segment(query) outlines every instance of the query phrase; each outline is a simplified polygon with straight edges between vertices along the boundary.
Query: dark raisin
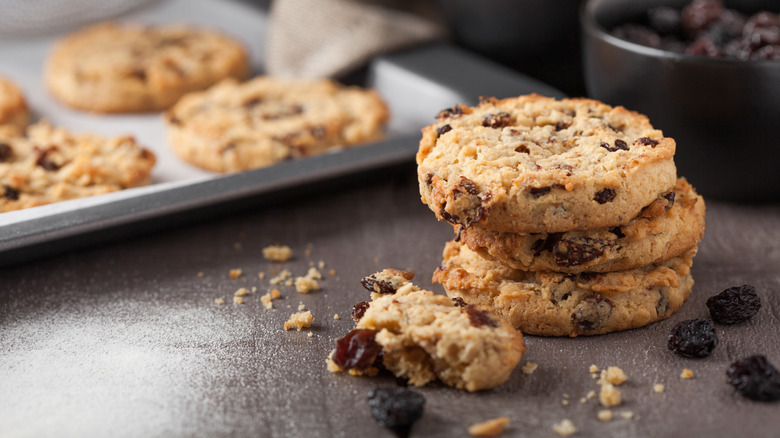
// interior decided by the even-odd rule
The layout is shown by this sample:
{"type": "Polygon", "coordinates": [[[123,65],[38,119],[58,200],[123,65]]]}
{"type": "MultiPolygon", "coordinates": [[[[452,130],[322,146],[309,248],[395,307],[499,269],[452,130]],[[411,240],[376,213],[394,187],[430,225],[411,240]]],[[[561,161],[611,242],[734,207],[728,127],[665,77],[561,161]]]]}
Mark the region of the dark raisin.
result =
{"type": "Polygon", "coordinates": [[[675,325],[668,337],[668,348],[672,351],[682,356],[693,358],[702,358],[710,355],[718,343],[718,338],[714,328],[708,319],[696,319],[683,321],[675,325]]]}
{"type": "Polygon", "coordinates": [[[479,190],[475,183],[469,179],[465,177],[461,176],[459,182],[459,186],[465,190],[468,194],[475,195],[479,194],[479,190]]]}
{"type": "Polygon", "coordinates": [[[684,53],[691,56],[720,57],[724,54],[718,45],[713,40],[706,36],[702,36],[687,48],[684,53]]]}
{"type": "Polygon", "coordinates": [[[326,133],[326,128],[323,126],[314,126],[308,128],[309,133],[316,139],[321,139],[325,137],[326,133]]]}
{"type": "Polygon", "coordinates": [[[647,146],[654,147],[658,145],[659,141],[648,137],[642,137],[638,139],[637,138],[636,142],[647,146]]]}
{"type": "Polygon", "coordinates": [[[379,388],[372,390],[368,397],[368,403],[371,409],[371,413],[376,422],[381,426],[390,429],[398,436],[408,436],[412,426],[423,414],[425,403],[425,398],[420,394],[406,388],[379,388]]]}
{"type": "Polygon", "coordinates": [[[609,231],[614,234],[618,238],[623,238],[626,236],[625,235],[622,231],[621,227],[615,227],[609,230],[609,231]]]}
{"type": "Polygon", "coordinates": [[[681,25],[684,32],[692,38],[695,38],[701,32],[707,29],[710,25],[719,20],[724,8],[723,4],[721,0],[694,0],[683,8],[681,15],[681,25]]]}
{"type": "Polygon", "coordinates": [[[466,307],[467,305],[467,303],[460,297],[454,297],[456,298],[452,298],[453,304],[458,307],[466,307]]]}
{"type": "Polygon", "coordinates": [[[659,299],[656,304],[656,310],[658,316],[666,316],[669,309],[669,303],[668,299],[665,294],[661,291],[659,299]]]}
{"type": "Polygon", "coordinates": [[[498,327],[498,323],[487,313],[479,309],[473,305],[467,305],[465,308],[467,314],[468,314],[471,325],[475,327],[481,327],[485,325],[492,327],[498,327]]]}
{"type": "Polygon", "coordinates": [[[7,199],[11,201],[15,201],[19,199],[20,191],[8,185],[3,185],[4,192],[2,196],[7,199]]]}
{"type": "Polygon", "coordinates": [[[434,175],[430,173],[428,173],[427,175],[426,173],[426,177],[425,181],[428,186],[432,185],[432,182],[434,175]]]}
{"type": "Polygon", "coordinates": [[[627,143],[624,141],[616,138],[614,147],[605,142],[600,142],[600,146],[606,149],[611,152],[614,152],[618,150],[627,150],[629,149],[627,143]]]}
{"type": "Polygon", "coordinates": [[[780,400],[780,372],[762,355],[756,355],[741,359],[731,364],[727,371],[728,382],[733,385],[738,393],[753,400],[770,402],[780,400]]]}
{"type": "Polygon", "coordinates": [[[538,256],[544,251],[552,251],[558,241],[561,239],[562,233],[550,233],[543,239],[539,239],[535,241],[531,248],[534,252],[534,256],[538,256]]]}
{"type": "Polygon", "coordinates": [[[607,202],[611,202],[616,196],[616,190],[609,188],[605,188],[594,195],[594,200],[600,204],[603,204],[607,202]]]}
{"type": "Polygon", "coordinates": [[[517,152],[522,153],[528,153],[531,151],[524,145],[520,145],[515,148],[516,153],[517,152]]]}
{"type": "Polygon", "coordinates": [[[497,129],[505,127],[511,125],[512,121],[512,118],[510,114],[506,112],[500,112],[495,114],[489,114],[484,117],[482,125],[485,127],[488,127],[497,129]]]}
{"type": "Polygon", "coordinates": [[[377,356],[381,351],[381,347],[375,340],[376,330],[364,329],[354,329],[342,338],[337,341],[337,347],[331,358],[334,363],[344,370],[356,369],[357,370],[365,370],[373,364],[377,356]]]}
{"type": "Polygon", "coordinates": [[[383,294],[394,294],[404,281],[396,278],[400,277],[406,280],[410,280],[414,278],[414,273],[395,269],[386,269],[385,271],[378,273],[372,274],[361,279],[361,284],[367,291],[383,294]],[[379,275],[387,277],[387,279],[380,278],[379,275]]]}
{"type": "Polygon", "coordinates": [[[445,109],[440,111],[436,116],[436,118],[441,119],[453,117],[457,117],[463,114],[463,109],[459,106],[453,106],[455,107],[445,109]]]}
{"type": "Polygon", "coordinates": [[[732,287],[725,290],[720,293],[709,298],[706,303],[714,322],[726,325],[734,324],[748,319],[757,314],[761,306],[760,299],[756,293],[754,287],[749,285],[744,285],[737,287],[732,287]]]}
{"type": "Polygon", "coordinates": [[[460,220],[458,216],[457,215],[453,215],[448,212],[444,210],[443,209],[440,213],[441,217],[445,220],[455,225],[460,224],[460,220]]]}
{"type": "Polygon", "coordinates": [[[644,26],[633,24],[626,24],[618,27],[613,30],[612,33],[615,37],[634,43],[650,47],[657,48],[661,47],[661,38],[656,32],[649,28],[644,26]]]}
{"type": "Polygon", "coordinates": [[[566,121],[561,120],[561,121],[556,122],[555,127],[555,131],[560,131],[569,127],[570,127],[571,123],[566,121]]]}
{"type": "Polygon", "coordinates": [[[353,320],[356,324],[361,320],[366,311],[370,306],[370,302],[364,301],[354,304],[351,314],[353,320]]]}
{"type": "Polygon", "coordinates": [[[180,119],[172,115],[168,115],[167,119],[170,124],[177,126],[181,126],[183,123],[180,119]]]}
{"type": "Polygon", "coordinates": [[[578,276],[579,280],[584,281],[590,281],[594,279],[598,274],[594,272],[582,272],[578,274],[578,276]]]}
{"type": "Polygon", "coordinates": [[[48,171],[55,171],[59,169],[60,165],[52,161],[48,156],[52,152],[56,150],[55,146],[44,149],[40,149],[36,147],[34,149],[38,155],[36,159],[36,165],[37,165],[48,171]]]}
{"type": "Polygon", "coordinates": [[[604,254],[603,250],[591,245],[575,242],[565,239],[561,239],[554,247],[552,253],[556,263],[559,266],[565,267],[578,266],[593,260],[604,254]]]}
{"type": "Polygon", "coordinates": [[[613,305],[611,301],[603,296],[598,295],[586,298],[578,304],[571,318],[573,323],[577,329],[585,332],[589,332],[597,330],[603,326],[607,322],[611,315],[613,305]]]}
{"type": "Polygon", "coordinates": [[[247,108],[251,108],[260,104],[263,100],[260,96],[256,96],[249,99],[243,103],[243,106],[247,108]]]}
{"type": "Polygon", "coordinates": [[[650,27],[660,34],[664,35],[675,34],[679,32],[681,19],[680,12],[672,7],[660,6],[660,7],[649,8],[647,15],[650,27]]]}
{"type": "Polygon", "coordinates": [[[529,192],[533,197],[537,198],[546,194],[550,192],[552,188],[551,186],[545,186],[547,187],[530,188],[529,192]]]}
{"type": "Polygon", "coordinates": [[[462,233],[464,229],[464,227],[460,226],[458,228],[457,226],[457,231],[455,239],[454,238],[455,242],[460,242],[462,237],[462,233]]]}
{"type": "Polygon", "coordinates": [[[449,124],[445,124],[436,129],[437,137],[442,135],[448,132],[452,129],[450,125],[449,124]]]}
{"type": "Polygon", "coordinates": [[[671,191],[661,195],[661,197],[667,200],[667,204],[665,207],[666,211],[670,209],[674,206],[676,194],[675,191],[671,191]]]}
{"type": "Polygon", "coordinates": [[[0,143],[0,162],[2,162],[8,160],[13,154],[13,150],[11,146],[5,143],[0,143]]]}

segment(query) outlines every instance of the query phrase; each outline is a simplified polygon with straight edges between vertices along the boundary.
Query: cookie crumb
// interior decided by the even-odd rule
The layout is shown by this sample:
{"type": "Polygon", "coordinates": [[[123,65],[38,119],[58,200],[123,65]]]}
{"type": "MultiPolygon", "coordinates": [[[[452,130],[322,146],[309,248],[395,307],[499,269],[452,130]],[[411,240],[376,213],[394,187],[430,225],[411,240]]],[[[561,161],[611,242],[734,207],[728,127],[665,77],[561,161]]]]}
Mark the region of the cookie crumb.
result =
{"type": "Polygon", "coordinates": [[[607,407],[618,406],[621,402],[621,392],[610,383],[606,382],[601,386],[601,390],[599,396],[599,400],[602,406],[607,407]]]}
{"type": "Polygon", "coordinates": [[[262,272],[262,271],[258,273],[258,278],[260,279],[264,279],[265,277],[265,272],[262,272]]]}
{"type": "Polygon", "coordinates": [[[313,244],[312,243],[308,243],[304,251],[305,255],[308,257],[310,257],[312,253],[313,244]]]}
{"type": "Polygon", "coordinates": [[[275,262],[284,262],[290,260],[292,257],[292,251],[290,247],[285,245],[271,245],[262,249],[262,253],[264,258],[270,261],[275,262]]]}
{"type": "Polygon", "coordinates": [[[247,295],[251,292],[247,289],[242,287],[243,288],[239,288],[234,294],[234,297],[242,297],[247,295]]]}
{"type": "Polygon", "coordinates": [[[223,298],[215,298],[214,300],[215,304],[219,305],[223,305],[225,302],[223,298]]]}
{"type": "Polygon", "coordinates": [[[204,273],[202,272],[198,272],[197,275],[197,277],[202,278],[204,277],[204,273]]]}
{"type": "Polygon", "coordinates": [[[282,296],[281,295],[278,289],[275,288],[270,291],[272,299],[278,299],[282,296]]]}
{"type": "Polygon", "coordinates": [[[313,332],[308,332],[307,336],[309,337],[313,337],[314,336],[313,332]]]}
{"type": "Polygon", "coordinates": [[[501,435],[509,421],[508,417],[499,417],[483,422],[474,424],[468,427],[468,432],[471,436],[482,437],[493,437],[501,435]]]}
{"type": "Polygon", "coordinates": [[[270,292],[260,297],[261,302],[265,307],[265,308],[269,310],[273,308],[272,297],[271,293],[270,292]]]}
{"type": "Polygon", "coordinates": [[[229,272],[229,277],[234,279],[242,276],[242,269],[236,268],[238,269],[231,269],[229,272]]]}
{"type": "Polygon", "coordinates": [[[589,370],[590,373],[598,373],[599,369],[595,364],[591,364],[593,365],[590,365],[589,370]]]}
{"type": "Polygon", "coordinates": [[[592,399],[596,397],[596,392],[592,390],[588,392],[586,396],[588,400],[589,399],[592,399]]]}
{"type": "Polygon", "coordinates": [[[313,290],[320,290],[319,284],[317,280],[321,280],[322,276],[320,272],[315,268],[311,267],[305,277],[297,277],[295,280],[295,286],[297,291],[301,293],[307,293],[313,290]]]}
{"type": "Polygon", "coordinates": [[[291,272],[290,271],[285,269],[281,271],[278,275],[270,279],[269,281],[271,285],[275,285],[282,284],[292,276],[291,272]]]}
{"type": "Polygon", "coordinates": [[[299,303],[298,308],[296,308],[300,311],[301,311],[305,310],[305,306],[304,303],[299,303]]]}
{"type": "Polygon", "coordinates": [[[289,318],[284,324],[284,330],[286,331],[294,328],[300,331],[301,329],[310,327],[313,319],[313,316],[309,310],[304,312],[299,312],[292,314],[289,318]]]}
{"type": "Polygon", "coordinates": [[[631,411],[623,411],[619,414],[625,419],[631,419],[634,417],[634,413],[631,411]]]}
{"type": "Polygon", "coordinates": [[[374,261],[377,265],[379,263],[379,259],[380,258],[376,257],[375,256],[374,261]]]}
{"type": "Polygon", "coordinates": [[[565,419],[558,423],[553,425],[552,428],[555,433],[563,437],[567,437],[572,435],[577,432],[577,430],[573,423],[569,419],[565,419]]]}
{"type": "Polygon", "coordinates": [[[606,370],[602,370],[601,375],[601,380],[612,384],[618,386],[625,382],[627,380],[627,376],[621,368],[613,366],[609,366],[606,370]]]}
{"type": "Polygon", "coordinates": [[[331,269],[328,271],[329,275],[334,276],[336,275],[336,271],[335,269],[331,269]]]}
{"type": "Polygon", "coordinates": [[[241,296],[234,296],[233,299],[234,304],[244,304],[244,298],[241,296]]]}
{"type": "Polygon", "coordinates": [[[684,368],[681,373],[680,378],[685,379],[691,379],[694,377],[694,373],[692,370],[685,368],[684,368]]]}
{"type": "Polygon", "coordinates": [[[658,383],[654,385],[653,390],[656,393],[663,393],[665,389],[665,386],[662,384],[658,383]]]}
{"type": "Polygon", "coordinates": [[[612,420],[613,418],[613,412],[608,409],[604,409],[606,410],[600,410],[597,414],[597,419],[603,422],[608,422],[612,420]]]}
{"type": "Polygon", "coordinates": [[[334,314],[333,319],[335,320],[339,320],[340,318],[341,317],[337,314],[334,314]]]}
{"type": "Polygon", "coordinates": [[[325,267],[325,262],[322,260],[320,260],[317,265],[318,268],[320,269],[324,269],[325,267]]]}
{"type": "Polygon", "coordinates": [[[587,403],[587,398],[583,397],[580,399],[580,403],[585,404],[583,403],[587,403]]]}
{"type": "Polygon", "coordinates": [[[527,362],[522,366],[521,371],[524,374],[529,375],[533,374],[538,367],[538,364],[531,362],[527,362]]]}
{"type": "Polygon", "coordinates": [[[565,399],[561,401],[561,404],[564,406],[568,406],[569,404],[569,400],[565,399]]]}

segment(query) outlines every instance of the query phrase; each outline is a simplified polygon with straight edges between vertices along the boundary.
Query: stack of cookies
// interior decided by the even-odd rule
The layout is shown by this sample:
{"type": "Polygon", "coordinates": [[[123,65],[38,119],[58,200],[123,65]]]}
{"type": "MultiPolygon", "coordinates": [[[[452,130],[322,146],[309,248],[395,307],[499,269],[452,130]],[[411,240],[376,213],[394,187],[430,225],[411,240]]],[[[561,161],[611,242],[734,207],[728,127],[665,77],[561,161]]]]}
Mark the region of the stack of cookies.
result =
{"type": "Polygon", "coordinates": [[[469,303],[485,305],[527,334],[555,336],[592,335],[639,327],[669,317],[681,307],[694,285],[689,269],[704,231],[705,202],[683,178],[678,179],[674,162],[675,140],[664,136],[641,114],[587,99],[557,100],[536,95],[504,99],[484,99],[476,108],[461,105],[439,112],[436,123],[425,128],[417,157],[419,182],[423,202],[433,210],[438,219],[453,223],[457,237],[445,245],[443,262],[434,275],[434,281],[444,285],[448,294],[469,303]]]}

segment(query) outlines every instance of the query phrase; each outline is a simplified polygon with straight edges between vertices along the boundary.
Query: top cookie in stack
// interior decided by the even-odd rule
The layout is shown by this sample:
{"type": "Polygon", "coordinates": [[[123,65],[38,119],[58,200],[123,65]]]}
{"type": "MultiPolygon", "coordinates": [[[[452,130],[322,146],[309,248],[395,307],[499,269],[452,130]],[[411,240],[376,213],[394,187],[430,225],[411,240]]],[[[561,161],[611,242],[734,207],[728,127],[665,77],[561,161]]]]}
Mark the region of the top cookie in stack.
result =
{"type": "Polygon", "coordinates": [[[440,219],[453,223],[458,237],[446,245],[443,262],[434,275],[434,282],[443,283],[450,296],[487,306],[526,333],[541,335],[591,335],[638,327],[666,318],[678,310],[693,288],[690,267],[704,229],[705,206],[703,200],[684,179],[678,179],[674,162],[675,140],[665,137],[641,114],[587,99],[553,99],[535,95],[504,99],[485,98],[476,108],[461,105],[439,112],[436,123],[424,129],[417,158],[421,198],[440,219]]]}
{"type": "Polygon", "coordinates": [[[565,99],[560,101],[536,95],[498,100],[485,98],[478,107],[456,106],[438,113],[438,123],[425,127],[417,158],[419,179],[422,199],[440,219],[468,227],[475,224],[490,230],[520,233],[558,232],[609,227],[627,222],[662,194],[671,190],[676,183],[675,142],[652,127],[646,117],[619,107],[614,108],[593,100],[583,99],[565,99]]]}

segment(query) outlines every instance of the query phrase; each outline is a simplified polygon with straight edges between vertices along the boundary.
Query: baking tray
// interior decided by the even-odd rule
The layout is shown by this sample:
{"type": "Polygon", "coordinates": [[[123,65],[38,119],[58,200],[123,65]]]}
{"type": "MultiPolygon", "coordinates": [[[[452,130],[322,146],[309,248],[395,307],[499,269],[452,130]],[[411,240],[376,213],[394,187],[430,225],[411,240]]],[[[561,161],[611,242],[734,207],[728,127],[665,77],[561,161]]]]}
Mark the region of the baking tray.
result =
{"type": "MultiPolygon", "coordinates": [[[[71,249],[77,246],[141,231],[152,226],[170,225],[192,216],[188,212],[215,210],[214,206],[225,205],[240,199],[257,199],[293,188],[310,188],[338,177],[412,162],[422,127],[431,123],[438,110],[460,103],[475,104],[481,96],[509,96],[533,92],[558,97],[564,95],[552,87],[447,44],[434,44],[377,57],[370,62],[362,85],[376,89],[388,103],[392,114],[386,140],[364,146],[278,164],[271,167],[229,175],[220,175],[201,170],[182,162],[167,148],[163,123],[159,113],[147,115],[97,115],[69,109],[54,101],[44,89],[41,70],[44,60],[52,45],[61,34],[0,40],[0,73],[15,81],[23,88],[35,116],[77,132],[89,131],[109,136],[132,134],[145,146],[154,151],[158,158],[151,185],[98,196],[0,214],[0,266],[71,249]]],[[[118,20],[151,23],[188,23],[218,29],[237,38],[247,46],[256,73],[263,72],[263,49],[266,37],[267,17],[261,10],[230,0],[168,0],[147,5],[122,16],[118,20]]]]}

